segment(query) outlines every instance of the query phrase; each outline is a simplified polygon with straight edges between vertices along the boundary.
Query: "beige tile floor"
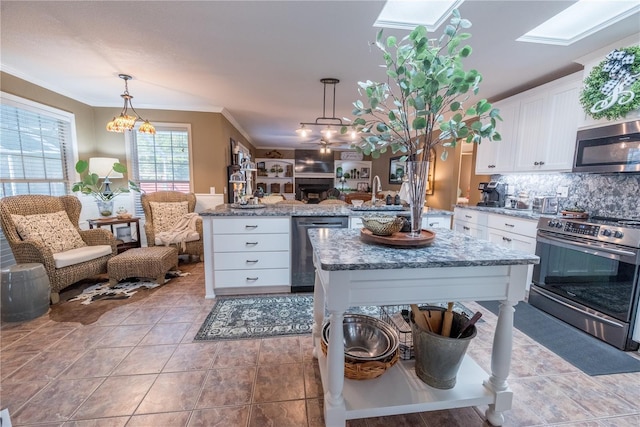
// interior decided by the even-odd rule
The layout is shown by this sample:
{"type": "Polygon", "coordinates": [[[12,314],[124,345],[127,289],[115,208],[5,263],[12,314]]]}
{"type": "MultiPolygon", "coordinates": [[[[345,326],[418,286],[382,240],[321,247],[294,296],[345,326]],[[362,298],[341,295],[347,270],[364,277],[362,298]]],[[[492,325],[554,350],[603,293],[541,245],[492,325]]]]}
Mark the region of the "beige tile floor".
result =
{"type": "MultiPolygon", "coordinates": [[[[323,426],[322,391],[317,366],[311,355],[310,336],[215,342],[194,342],[193,338],[215,302],[204,298],[204,276],[202,263],[180,265],[190,276],[174,279],[147,298],[112,310],[90,325],[53,322],[45,315],[28,322],[1,324],[0,407],[9,409],[14,426],[195,426],[252,427],[323,426]]],[[[505,426],[560,426],[585,427],[640,426],[640,373],[589,377],[516,330],[510,385],[514,392],[513,409],[506,414],[505,426]]],[[[349,421],[349,427],[488,426],[483,416],[485,407],[460,409],[349,421]]],[[[468,353],[488,371],[495,316],[487,312],[468,353]]],[[[469,309],[479,309],[474,303],[468,303],[469,309]]]]}

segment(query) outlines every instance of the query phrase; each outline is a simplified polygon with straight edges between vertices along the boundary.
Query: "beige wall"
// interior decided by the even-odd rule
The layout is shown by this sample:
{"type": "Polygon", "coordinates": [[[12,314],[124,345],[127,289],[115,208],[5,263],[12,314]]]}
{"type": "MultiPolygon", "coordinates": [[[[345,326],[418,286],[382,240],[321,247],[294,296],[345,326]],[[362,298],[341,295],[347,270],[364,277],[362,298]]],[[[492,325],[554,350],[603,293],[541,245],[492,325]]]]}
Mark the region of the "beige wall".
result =
{"type": "MultiPolygon", "coordinates": [[[[227,184],[226,167],[230,162],[230,138],[240,142],[255,153],[255,149],[229,121],[222,113],[216,113],[139,109],[138,114],[154,123],[187,123],[191,124],[192,176],[192,191],[199,193],[209,193],[210,187],[216,186],[216,192],[221,193],[227,184]]],[[[96,156],[116,157],[123,163],[128,161],[126,154],[125,138],[123,134],[108,132],[105,128],[107,122],[120,113],[120,108],[95,108],[30,83],[5,73],[1,73],[0,87],[2,91],[75,114],[78,144],[78,155],[81,160],[96,156]]]]}

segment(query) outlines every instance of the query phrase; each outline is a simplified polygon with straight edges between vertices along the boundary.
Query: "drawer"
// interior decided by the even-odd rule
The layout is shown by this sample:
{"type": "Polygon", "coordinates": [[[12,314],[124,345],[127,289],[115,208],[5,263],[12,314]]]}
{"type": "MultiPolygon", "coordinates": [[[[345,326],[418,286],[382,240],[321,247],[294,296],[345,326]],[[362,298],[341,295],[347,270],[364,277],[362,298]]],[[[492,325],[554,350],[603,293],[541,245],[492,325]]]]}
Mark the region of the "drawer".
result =
{"type": "Polygon", "coordinates": [[[427,216],[422,218],[422,228],[444,228],[451,229],[451,217],[447,216],[427,216]]]}
{"type": "Polygon", "coordinates": [[[472,224],[483,225],[487,225],[487,219],[488,215],[487,213],[466,209],[455,208],[454,211],[455,220],[463,221],[472,224]]]}
{"type": "Polygon", "coordinates": [[[223,252],[249,252],[280,251],[289,251],[290,245],[290,235],[288,234],[248,234],[244,235],[240,234],[232,235],[215,235],[213,241],[214,253],[223,252]]]}
{"type": "Polygon", "coordinates": [[[530,237],[536,239],[537,221],[511,217],[506,215],[494,214],[490,214],[488,220],[488,227],[530,237]]]}
{"type": "Polygon", "coordinates": [[[259,217],[240,217],[236,218],[213,218],[213,235],[240,234],[261,234],[286,233],[290,233],[290,221],[288,217],[273,217],[269,218],[259,217]]]}
{"type": "Polygon", "coordinates": [[[284,268],[282,269],[259,269],[246,271],[240,270],[226,270],[214,272],[214,288],[244,287],[277,286],[290,286],[290,269],[284,268]]]}
{"type": "Polygon", "coordinates": [[[349,220],[349,228],[354,229],[360,229],[363,227],[362,218],[360,217],[351,217],[349,220]]]}
{"type": "Polygon", "coordinates": [[[289,268],[290,264],[290,251],[285,251],[275,252],[248,252],[242,253],[232,252],[214,253],[214,270],[243,270],[270,269],[289,268]]]}

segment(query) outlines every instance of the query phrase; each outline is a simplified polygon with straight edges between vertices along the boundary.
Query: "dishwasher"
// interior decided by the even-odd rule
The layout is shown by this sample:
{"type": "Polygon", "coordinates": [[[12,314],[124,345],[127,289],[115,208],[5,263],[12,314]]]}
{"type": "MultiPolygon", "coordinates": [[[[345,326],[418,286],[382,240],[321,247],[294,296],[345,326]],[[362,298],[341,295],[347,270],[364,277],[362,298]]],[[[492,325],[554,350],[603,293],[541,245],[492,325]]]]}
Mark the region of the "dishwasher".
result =
{"type": "Polygon", "coordinates": [[[348,228],[348,217],[292,217],[292,250],[293,248],[291,275],[291,292],[309,292],[313,291],[315,280],[315,271],[313,263],[313,250],[306,231],[313,228],[348,228]]]}

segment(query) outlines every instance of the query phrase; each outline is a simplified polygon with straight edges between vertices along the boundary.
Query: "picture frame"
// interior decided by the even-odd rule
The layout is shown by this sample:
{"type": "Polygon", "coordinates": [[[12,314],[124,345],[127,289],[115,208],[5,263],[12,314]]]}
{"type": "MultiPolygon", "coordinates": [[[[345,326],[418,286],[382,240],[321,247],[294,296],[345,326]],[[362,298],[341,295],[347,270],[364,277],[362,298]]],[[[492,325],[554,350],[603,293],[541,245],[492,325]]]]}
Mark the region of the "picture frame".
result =
{"type": "Polygon", "coordinates": [[[368,167],[362,167],[360,170],[360,178],[366,179],[364,178],[367,178],[367,180],[370,176],[370,168],[368,167]]]}
{"type": "Polygon", "coordinates": [[[357,191],[360,192],[367,192],[369,188],[369,184],[366,182],[358,182],[357,185],[357,191]]]}
{"type": "Polygon", "coordinates": [[[132,231],[130,226],[122,226],[115,229],[116,233],[116,238],[126,243],[131,242],[132,240],[132,231]]]}
{"type": "Polygon", "coordinates": [[[403,156],[394,157],[390,158],[389,169],[389,178],[388,180],[389,184],[394,184],[398,185],[402,184],[402,180],[406,172],[406,162],[401,160],[403,156]]]}

